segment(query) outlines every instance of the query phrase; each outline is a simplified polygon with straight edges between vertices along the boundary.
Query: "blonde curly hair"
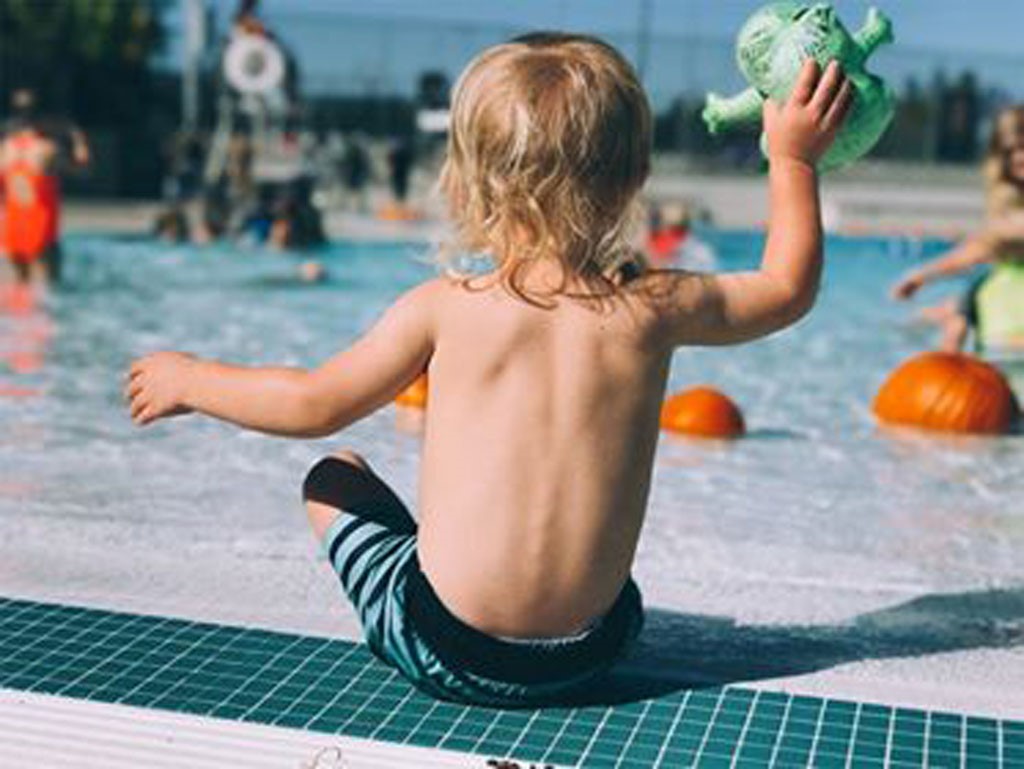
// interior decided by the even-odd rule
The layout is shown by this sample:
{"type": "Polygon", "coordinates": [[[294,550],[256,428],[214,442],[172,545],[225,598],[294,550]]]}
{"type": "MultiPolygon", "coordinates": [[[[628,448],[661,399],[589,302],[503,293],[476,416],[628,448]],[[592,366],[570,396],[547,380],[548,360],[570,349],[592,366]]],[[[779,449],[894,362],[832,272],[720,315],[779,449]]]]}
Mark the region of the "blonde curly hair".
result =
{"type": "Polygon", "coordinates": [[[1024,187],[1019,180],[1014,179],[1009,171],[1010,155],[1015,149],[1024,148],[1024,104],[1001,110],[994,123],[992,132],[989,142],[984,163],[984,174],[986,183],[988,215],[993,218],[1024,209],[1024,187]]]}
{"type": "Polygon", "coordinates": [[[561,292],[574,277],[611,286],[608,276],[630,259],[632,227],[637,219],[637,194],[650,173],[651,115],[646,95],[632,67],[613,47],[593,37],[555,33],[535,33],[485,50],[468,65],[454,89],[447,156],[439,181],[454,225],[454,236],[440,248],[439,259],[449,273],[463,278],[471,274],[459,260],[479,255],[490,260],[503,285],[525,301],[538,299],[524,288],[527,274],[540,260],[556,260],[562,268],[561,292]]]}

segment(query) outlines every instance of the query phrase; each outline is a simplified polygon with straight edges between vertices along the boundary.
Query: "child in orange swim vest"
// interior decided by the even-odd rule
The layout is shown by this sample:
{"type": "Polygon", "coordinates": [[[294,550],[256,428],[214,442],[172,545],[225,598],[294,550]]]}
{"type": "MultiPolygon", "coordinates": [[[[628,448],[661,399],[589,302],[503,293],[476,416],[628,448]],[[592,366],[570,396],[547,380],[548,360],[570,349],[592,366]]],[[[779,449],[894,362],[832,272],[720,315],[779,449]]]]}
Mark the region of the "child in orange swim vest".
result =
{"type": "MultiPolygon", "coordinates": [[[[0,230],[0,249],[11,262],[19,282],[46,281],[58,278],[60,191],[57,173],[62,154],[58,142],[41,127],[32,114],[35,101],[30,91],[15,91],[13,99],[15,124],[0,141],[0,189],[2,193],[2,226],[0,230]]],[[[71,161],[78,166],[89,163],[89,149],[83,134],[75,128],[68,131],[71,142],[71,161]]]]}

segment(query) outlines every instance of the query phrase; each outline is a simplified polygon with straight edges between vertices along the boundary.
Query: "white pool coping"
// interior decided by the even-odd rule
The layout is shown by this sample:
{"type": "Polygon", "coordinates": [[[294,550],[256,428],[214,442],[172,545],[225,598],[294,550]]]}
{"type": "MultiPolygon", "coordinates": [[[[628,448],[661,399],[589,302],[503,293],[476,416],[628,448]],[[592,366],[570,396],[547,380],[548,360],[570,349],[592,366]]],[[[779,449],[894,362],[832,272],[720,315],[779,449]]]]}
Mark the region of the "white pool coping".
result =
{"type": "Polygon", "coordinates": [[[230,769],[393,769],[415,766],[465,769],[486,767],[486,757],[435,749],[427,749],[320,733],[39,694],[0,690],[0,764],[6,769],[230,769]]]}

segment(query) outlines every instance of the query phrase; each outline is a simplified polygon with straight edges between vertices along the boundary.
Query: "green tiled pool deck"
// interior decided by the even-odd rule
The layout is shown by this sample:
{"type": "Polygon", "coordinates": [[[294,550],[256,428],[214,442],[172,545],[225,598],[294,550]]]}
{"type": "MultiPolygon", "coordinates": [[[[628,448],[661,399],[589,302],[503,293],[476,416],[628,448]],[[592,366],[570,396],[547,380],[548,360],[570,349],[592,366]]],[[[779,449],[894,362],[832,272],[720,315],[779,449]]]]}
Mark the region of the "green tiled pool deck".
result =
{"type": "Polygon", "coordinates": [[[662,697],[620,705],[514,711],[498,711],[437,702],[415,691],[362,646],[343,641],[197,622],[0,598],[0,687],[335,734],[512,759],[525,764],[581,765],[587,767],[923,767],[1024,769],[1024,723],[791,695],[737,687],[680,690],[662,697]]]}

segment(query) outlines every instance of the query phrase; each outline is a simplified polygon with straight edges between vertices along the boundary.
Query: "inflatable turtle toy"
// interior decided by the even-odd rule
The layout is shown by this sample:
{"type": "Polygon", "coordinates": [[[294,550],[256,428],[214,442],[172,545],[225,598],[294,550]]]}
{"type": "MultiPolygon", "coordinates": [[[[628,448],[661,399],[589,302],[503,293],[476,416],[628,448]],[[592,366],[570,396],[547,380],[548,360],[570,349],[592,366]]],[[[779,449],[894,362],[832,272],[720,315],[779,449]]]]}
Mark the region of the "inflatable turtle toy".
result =
{"type": "MultiPolygon", "coordinates": [[[[702,116],[710,132],[715,134],[739,124],[754,122],[760,118],[765,98],[783,100],[788,96],[806,59],[813,58],[823,67],[833,59],[838,61],[854,89],[854,100],[833,145],[819,162],[820,170],[835,169],[847,165],[868,152],[884,133],[894,115],[894,97],[882,80],[866,71],[865,62],[879,46],[893,41],[891,21],[875,8],[869,9],[864,26],[853,36],[846,30],[831,5],[824,3],[806,3],[785,1],[770,4],[757,11],[746,21],[738,36],[736,54],[738,66],[752,87],[730,98],[709,93],[702,116]]],[[[762,153],[767,149],[763,134],[761,140],[762,153]]]]}

